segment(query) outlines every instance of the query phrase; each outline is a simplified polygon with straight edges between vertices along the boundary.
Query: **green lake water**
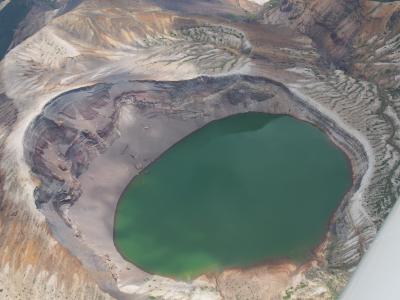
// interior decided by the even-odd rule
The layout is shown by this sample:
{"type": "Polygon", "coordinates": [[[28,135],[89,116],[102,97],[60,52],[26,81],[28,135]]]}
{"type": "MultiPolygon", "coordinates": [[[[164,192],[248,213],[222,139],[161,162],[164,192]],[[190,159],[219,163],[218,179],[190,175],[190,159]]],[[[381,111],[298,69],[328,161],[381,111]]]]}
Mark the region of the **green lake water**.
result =
{"type": "Polygon", "coordinates": [[[148,272],[185,279],[189,279],[202,273],[217,271],[231,267],[246,267],[273,259],[290,258],[300,262],[307,258],[326,232],[330,217],[351,184],[351,170],[344,153],[335,146],[322,131],[311,125],[288,116],[276,116],[257,113],[246,113],[214,122],[197,131],[174,146],[131,182],[120,199],[115,218],[114,241],[123,256],[148,272]]]}

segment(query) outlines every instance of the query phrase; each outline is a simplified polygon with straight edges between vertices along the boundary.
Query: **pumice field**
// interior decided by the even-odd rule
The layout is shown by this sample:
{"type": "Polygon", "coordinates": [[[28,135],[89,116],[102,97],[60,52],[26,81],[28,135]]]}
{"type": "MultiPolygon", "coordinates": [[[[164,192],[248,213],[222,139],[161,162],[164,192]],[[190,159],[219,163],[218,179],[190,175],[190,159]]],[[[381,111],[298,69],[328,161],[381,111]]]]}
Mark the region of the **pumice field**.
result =
{"type": "Polygon", "coordinates": [[[339,299],[382,228],[400,193],[400,1],[338,0],[28,0],[1,0],[0,5],[0,299],[17,299],[226,300],[308,300],[339,299]]]}

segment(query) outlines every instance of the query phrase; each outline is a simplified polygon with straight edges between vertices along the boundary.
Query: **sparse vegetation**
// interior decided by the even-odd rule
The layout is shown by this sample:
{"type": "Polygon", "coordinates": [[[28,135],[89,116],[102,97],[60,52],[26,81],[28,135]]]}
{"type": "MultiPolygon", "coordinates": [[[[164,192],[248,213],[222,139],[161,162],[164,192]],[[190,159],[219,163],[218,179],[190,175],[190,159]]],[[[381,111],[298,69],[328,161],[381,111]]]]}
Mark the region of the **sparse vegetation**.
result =
{"type": "Polygon", "coordinates": [[[290,288],[285,291],[285,295],[283,296],[283,300],[287,300],[291,299],[292,296],[294,292],[293,288],[290,288]]]}

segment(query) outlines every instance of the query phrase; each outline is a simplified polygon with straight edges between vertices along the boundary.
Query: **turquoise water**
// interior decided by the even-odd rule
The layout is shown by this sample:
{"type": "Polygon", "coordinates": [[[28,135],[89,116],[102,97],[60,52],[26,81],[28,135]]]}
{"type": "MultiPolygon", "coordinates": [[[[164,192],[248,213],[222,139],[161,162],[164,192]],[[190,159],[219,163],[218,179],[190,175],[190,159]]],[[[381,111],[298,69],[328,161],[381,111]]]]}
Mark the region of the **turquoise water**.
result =
{"type": "Polygon", "coordinates": [[[197,131],[174,146],[131,182],[121,197],[116,214],[114,240],[121,253],[128,259],[145,270],[154,273],[188,279],[205,272],[211,272],[230,267],[249,266],[273,259],[290,258],[300,262],[306,259],[312,250],[324,236],[330,217],[351,184],[351,170],[344,154],[330,142],[325,134],[311,125],[288,116],[276,116],[257,113],[247,113],[214,122],[197,131]]]}

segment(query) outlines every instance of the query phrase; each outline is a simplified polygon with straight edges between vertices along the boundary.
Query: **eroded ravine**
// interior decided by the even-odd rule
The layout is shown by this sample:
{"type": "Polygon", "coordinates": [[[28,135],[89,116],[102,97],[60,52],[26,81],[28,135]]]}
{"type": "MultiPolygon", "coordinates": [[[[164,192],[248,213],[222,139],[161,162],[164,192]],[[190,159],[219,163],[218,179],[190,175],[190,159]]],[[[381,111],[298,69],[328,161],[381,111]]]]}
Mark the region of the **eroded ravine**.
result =
{"type": "MultiPolygon", "coordinates": [[[[26,24],[34,25],[31,33],[45,27],[27,39],[19,33],[13,42],[16,46],[0,63],[0,93],[8,100],[1,113],[1,173],[2,203],[0,240],[12,246],[2,248],[0,259],[0,282],[6,288],[2,294],[42,299],[64,296],[76,299],[101,299],[109,297],[96,286],[120,299],[157,297],[175,299],[189,299],[202,296],[230,299],[253,297],[267,299],[291,296],[296,299],[328,299],[337,297],[347,282],[352,271],[368,248],[399,192],[399,154],[393,129],[399,125],[398,70],[398,3],[378,4],[372,1],[287,1],[262,8],[245,1],[109,1],[85,0],[63,15],[42,20],[43,15],[31,15],[26,24]],[[203,278],[188,284],[150,275],[134,268],[115,253],[111,242],[112,221],[103,217],[113,210],[114,196],[102,188],[112,186],[118,189],[127,184],[118,176],[107,176],[106,183],[93,184],[114,165],[128,178],[141,170],[155,157],[184,136],[208,122],[237,111],[229,110],[217,115],[200,115],[193,107],[157,106],[173,97],[179,82],[202,76],[222,76],[244,74],[277,79],[289,88],[291,101],[282,92],[261,109],[265,112],[288,113],[318,125],[336,141],[351,159],[354,173],[354,184],[335,214],[326,240],[316,250],[318,259],[300,268],[289,263],[225,272],[216,278],[203,278]],[[31,137],[40,137],[45,148],[35,160],[34,173],[45,171],[41,174],[31,174],[23,155],[24,144],[32,146],[27,129],[38,115],[42,135],[37,132],[31,137]],[[75,108],[66,110],[66,115],[57,115],[57,107],[49,105],[46,116],[41,110],[47,104],[58,100],[72,103],[87,102],[73,118],[75,108]],[[97,88],[107,90],[106,86],[119,84],[116,90],[99,101],[74,90],[83,86],[88,93],[100,82],[97,88]],[[129,93],[125,99],[128,105],[120,105],[118,88],[125,84],[141,101],[132,104],[129,93]],[[150,110],[144,117],[137,110],[145,101],[159,97],[150,110]],[[135,160],[128,154],[122,155],[127,144],[133,145],[135,160]],[[77,99],[56,97],[67,91],[77,99]],[[62,213],[55,212],[51,199],[62,213]],[[134,134],[136,141],[123,138],[134,134]],[[36,211],[34,195],[41,209],[36,211]],[[69,129],[64,133],[59,130],[63,125],[69,129]],[[118,126],[106,127],[115,120],[118,126]],[[379,96],[388,92],[388,100],[379,96]],[[7,122],[15,114],[16,120],[7,122]],[[150,153],[141,157],[136,153],[150,153]]],[[[208,92],[208,85],[195,100],[224,99],[224,93],[208,92]]],[[[186,89],[201,85],[195,79],[186,89]]],[[[36,152],[25,148],[25,158],[36,152]]],[[[249,109],[240,105],[240,112],[249,109]]]]}

